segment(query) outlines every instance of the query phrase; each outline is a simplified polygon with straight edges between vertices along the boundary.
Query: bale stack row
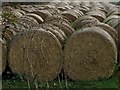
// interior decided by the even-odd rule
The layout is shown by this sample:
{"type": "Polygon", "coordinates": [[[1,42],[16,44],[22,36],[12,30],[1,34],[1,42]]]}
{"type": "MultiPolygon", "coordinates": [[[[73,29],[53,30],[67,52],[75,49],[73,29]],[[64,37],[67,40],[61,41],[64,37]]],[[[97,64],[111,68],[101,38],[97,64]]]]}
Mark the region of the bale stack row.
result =
{"type": "MultiPolygon", "coordinates": [[[[92,80],[102,78],[106,78],[110,77],[113,73],[117,62],[118,48],[118,32],[114,27],[109,25],[109,24],[104,22],[107,18],[111,17],[109,16],[108,15],[110,7],[106,8],[107,4],[104,6],[104,3],[88,2],[84,2],[80,4],[83,4],[90,9],[89,11],[85,13],[85,15],[79,18],[73,22],[72,27],[77,31],[70,36],[66,42],[64,52],[65,59],[64,62],[64,69],[66,73],[71,79],[76,80],[92,80]]],[[[109,4],[112,6],[115,6],[113,5],[109,4]]]]}
{"type": "Polygon", "coordinates": [[[116,22],[116,17],[120,15],[116,11],[117,6],[115,6],[109,3],[87,2],[52,2],[44,5],[21,5],[16,9],[10,9],[14,14],[16,16],[17,20],[13,26],[11,26],[3,31],[3,36],[8,44],[8,58],[7,56],[8,63],[13,73],[22,73],[30,75],[35,78],[41,81],[49,81],[55,79],[63,68],[66,75],[70,78],[74,80],[91,80],[101,78],[108,78],[113,74],[114,68],[117,62],[118,44],[118,31],[115,27],[119,26],[116,22]],[[114,9],[111,8],[111,6],[116,8],[114,9]],[[112,12],[108,12],[111,10],[112,9],[112,12]],[[113,25],[114,20],[114,27],[113,25]]]}

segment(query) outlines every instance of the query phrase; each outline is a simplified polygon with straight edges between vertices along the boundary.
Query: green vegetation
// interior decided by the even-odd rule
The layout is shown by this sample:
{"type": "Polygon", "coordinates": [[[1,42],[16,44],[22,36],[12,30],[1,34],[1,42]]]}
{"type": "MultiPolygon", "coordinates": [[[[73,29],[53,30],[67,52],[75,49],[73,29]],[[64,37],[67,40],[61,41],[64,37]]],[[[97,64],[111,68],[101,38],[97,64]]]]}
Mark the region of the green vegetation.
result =
{"type": "MultiPolygon", "coordinates": [[[[105,80],[89,81],[69,81],[71,80],[67,81],[65,80],[61,81],[55,80],[47,83],[43,82],[37,82],[38,89],[39,88],[118,88],[118,78],[114,77],[113,77],[110,78],[105,80]]],[[[6,89],[11,88],[35,88],[35,83],[33,82],[28,83],[26,79],[26,82],[25,80],[21,80],[17,78],[13,77],[15,78],[13,78],[9,80],[3,80],[3,88],[8,88],[6,89]]]]}

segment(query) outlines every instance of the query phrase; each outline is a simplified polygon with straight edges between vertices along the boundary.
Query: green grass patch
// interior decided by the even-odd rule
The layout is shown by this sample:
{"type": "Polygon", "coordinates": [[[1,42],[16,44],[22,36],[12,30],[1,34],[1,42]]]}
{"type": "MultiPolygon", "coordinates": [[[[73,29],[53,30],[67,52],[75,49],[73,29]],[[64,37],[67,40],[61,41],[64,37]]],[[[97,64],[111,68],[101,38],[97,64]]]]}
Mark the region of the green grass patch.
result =
{"type": "MultiPolygon", "coordinates": [[[[41,88],[47,88],[49,85],[49,88],[118,88],[118,79],[115,77],[111,77],[111,78],[104,80],[90,81],[65,81],[67,80],[60,81],[56,80],[48,82],[49,83],[41,82],[37,82],[38,87],[41,88]]],[[[3,89],[8,88],[6,89],[11,88],[29,88],[29,85],[30,87],[31,88],[35,88],[35,86],[34,82],[30,82],[30,85],[29,84],[28,86],[28,82],[24,80],[11,79],[9,80],[3,80],[2,86],[3,84],[3,89]]]]}

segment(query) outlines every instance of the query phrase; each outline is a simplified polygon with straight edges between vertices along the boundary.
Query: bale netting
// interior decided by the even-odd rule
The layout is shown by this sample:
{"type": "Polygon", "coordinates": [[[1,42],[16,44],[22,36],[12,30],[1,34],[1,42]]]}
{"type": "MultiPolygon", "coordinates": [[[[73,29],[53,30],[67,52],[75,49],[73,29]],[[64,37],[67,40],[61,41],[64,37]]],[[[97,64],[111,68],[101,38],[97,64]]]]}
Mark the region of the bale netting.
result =
{"type": "Polygon", "coordinates": [[[114,68],[116,64],[117,60],[117,49],[114,41],[110,35],[105,31],[102,29],[98,27],[92,27],[90,28],[85,28],[81,30],[77,31],[67,40],[64,50],[64,58],[65,56],[64,63],[64,68],[65,72],[69,77],[70,78],[74,80],[96,80],[102,78],[108,78],[113,74],[114,68]]]}
{"type": "Polygon", "coordinates": [[[36,77],[37,80],[44,81],[48,81],[52,80],[57,77],[61,70],[63,61],[62,56],[62,49],[61,45],[55,35],[48,31],[46,31],[43,29],[37,29],[39,30],[34,30],[22,32],[14,36],[9,46],[9,65],[13,73],[19,73],[29,75],[34,78],[36,77]]]}

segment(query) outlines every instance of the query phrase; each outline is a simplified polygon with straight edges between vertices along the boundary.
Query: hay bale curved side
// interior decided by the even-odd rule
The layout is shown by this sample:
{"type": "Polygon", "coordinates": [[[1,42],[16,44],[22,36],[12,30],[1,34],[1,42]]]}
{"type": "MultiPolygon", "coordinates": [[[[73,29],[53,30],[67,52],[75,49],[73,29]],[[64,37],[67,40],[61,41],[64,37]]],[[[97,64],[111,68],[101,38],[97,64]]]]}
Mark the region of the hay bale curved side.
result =
{"type": "Polygon", "coordinates": [[[62,60],[62,50],[61,45],[55,35],[48,31],[46,31],[41,29],[39,30],[34,30],[22,32],[18,34],[12,39],[10,44],[9,47],[9,63],[11,70],[15,73],[23,73],[31,76],[32,75],[34,79],[36,75],[36,79],[37,79],[41,81],[48,81],[52,80],[57,77],[61,70],[63,61],[62,60]]]}
{"type": "Polygon", "coordinates": [[[69,11],[65,11],[60,14],[62,15],[66,18],[64,19],[67,19],[70,23],[75,21],[78,17],[78,14],[73,10],[67,10],[69,11]]]}
{"type": "Polygon", "coordinates": [[[75,30],[71,27],[67,25],[54,22],[51,22],[51,23],[59,28],[65,33],[67,37],[70,37],[75,30]]]}
{"type": "Polygon", "coordinates": [[[1,47],[0,52],[0,59],[1,57],[0,64],[0,74],[1,76],[2,72],[4,72],[7,62],[7,49],[4,39],[3,41],[1,37],[0,39],[0,49],[1,47]]]}
{"type": "Polygon", "coordinates": [[[59,33],[58,29],[57,31],[58,28],[53,27],[55,28],[52,27],[48,24],[42,24],[44,25],[40,25],[44,30],[49,31],[55,35],[61,44],[62,46],[65,42],[64,41],[65,39],[61,33],[59,33]]]}
{"type": "Polygon", "coordinates": [[[102,22],[106,23],[112,19],[116,19],[120,18],[120,16],[116,15],[112,15],[108,17],[102,22]]]}
{"type": "Polygon", "coordinates": [[[76,32],[67,40],[64,50],[64,58],[65,56],[64,63],[64,68],[65,72],[71,79],[76,80],[95,80],[99,78],[107,78],[111,76],[114,70],[115,63],[117,62],[117,49],[114,41],[110,35],[107,32],[100,28],[96,27],[92,27],[90,28],[86,28],[82,30],[80,30],[76,32]]]}
{"type": "Polygon", "coordinates": [[[81,28],[90,27],[88,26],[93,26],[100,23],[100,21],[94,17],[87,15],[85,16],[83,16],[79,18],[73,22],[72,26],[75,30],[79,30],[81,28]]]}
{"type": "Polygon", "coordinates": [[[19,18],[15,24],[18,31],[26,31],[26,30],[34,27],[38,25],[39,25],[39,24],[36,19],[32,18],[34,17],[26,16],[22,16],[24,17],[19,18]]]}
{"type": "Polygon", "coordinates": [[[118,32],[112,27],[107,24],[103,23],[99,23],[101,24],[94,25],[101,28],[107,32],[111,35],[117,46],[118,44],[118,32]]]}
{"type": "Polygon", "coordinates": [[[34,13],[42,17],[44,21],[47,17],[51,17],[53,15],[47,10],[38,10],[31,13],[34,13]]]}
{"type": "Polygon", "coordinates": [[[42,17],[38,15],[33,13],[30,13],[25,15],[28,16],[32,17],[37,20],[38,23],[40,24],[44,22],[43,18],[42,17]]]}
{"type": "Polygon", "coordinates": [[[107,24],[113,27],[114,29],[120,22],[120,16],[119,18],[115,18],[108,21],[107,24]]]}
{"type": "Polygon", "coordinates": [[[100,21],[103,22],[101,21],[105,20],[106,16],[104,12],[99,10],[92,10],[94,11],[90,11],[85,14],[90,15],[96,18],[100,21]]]}

